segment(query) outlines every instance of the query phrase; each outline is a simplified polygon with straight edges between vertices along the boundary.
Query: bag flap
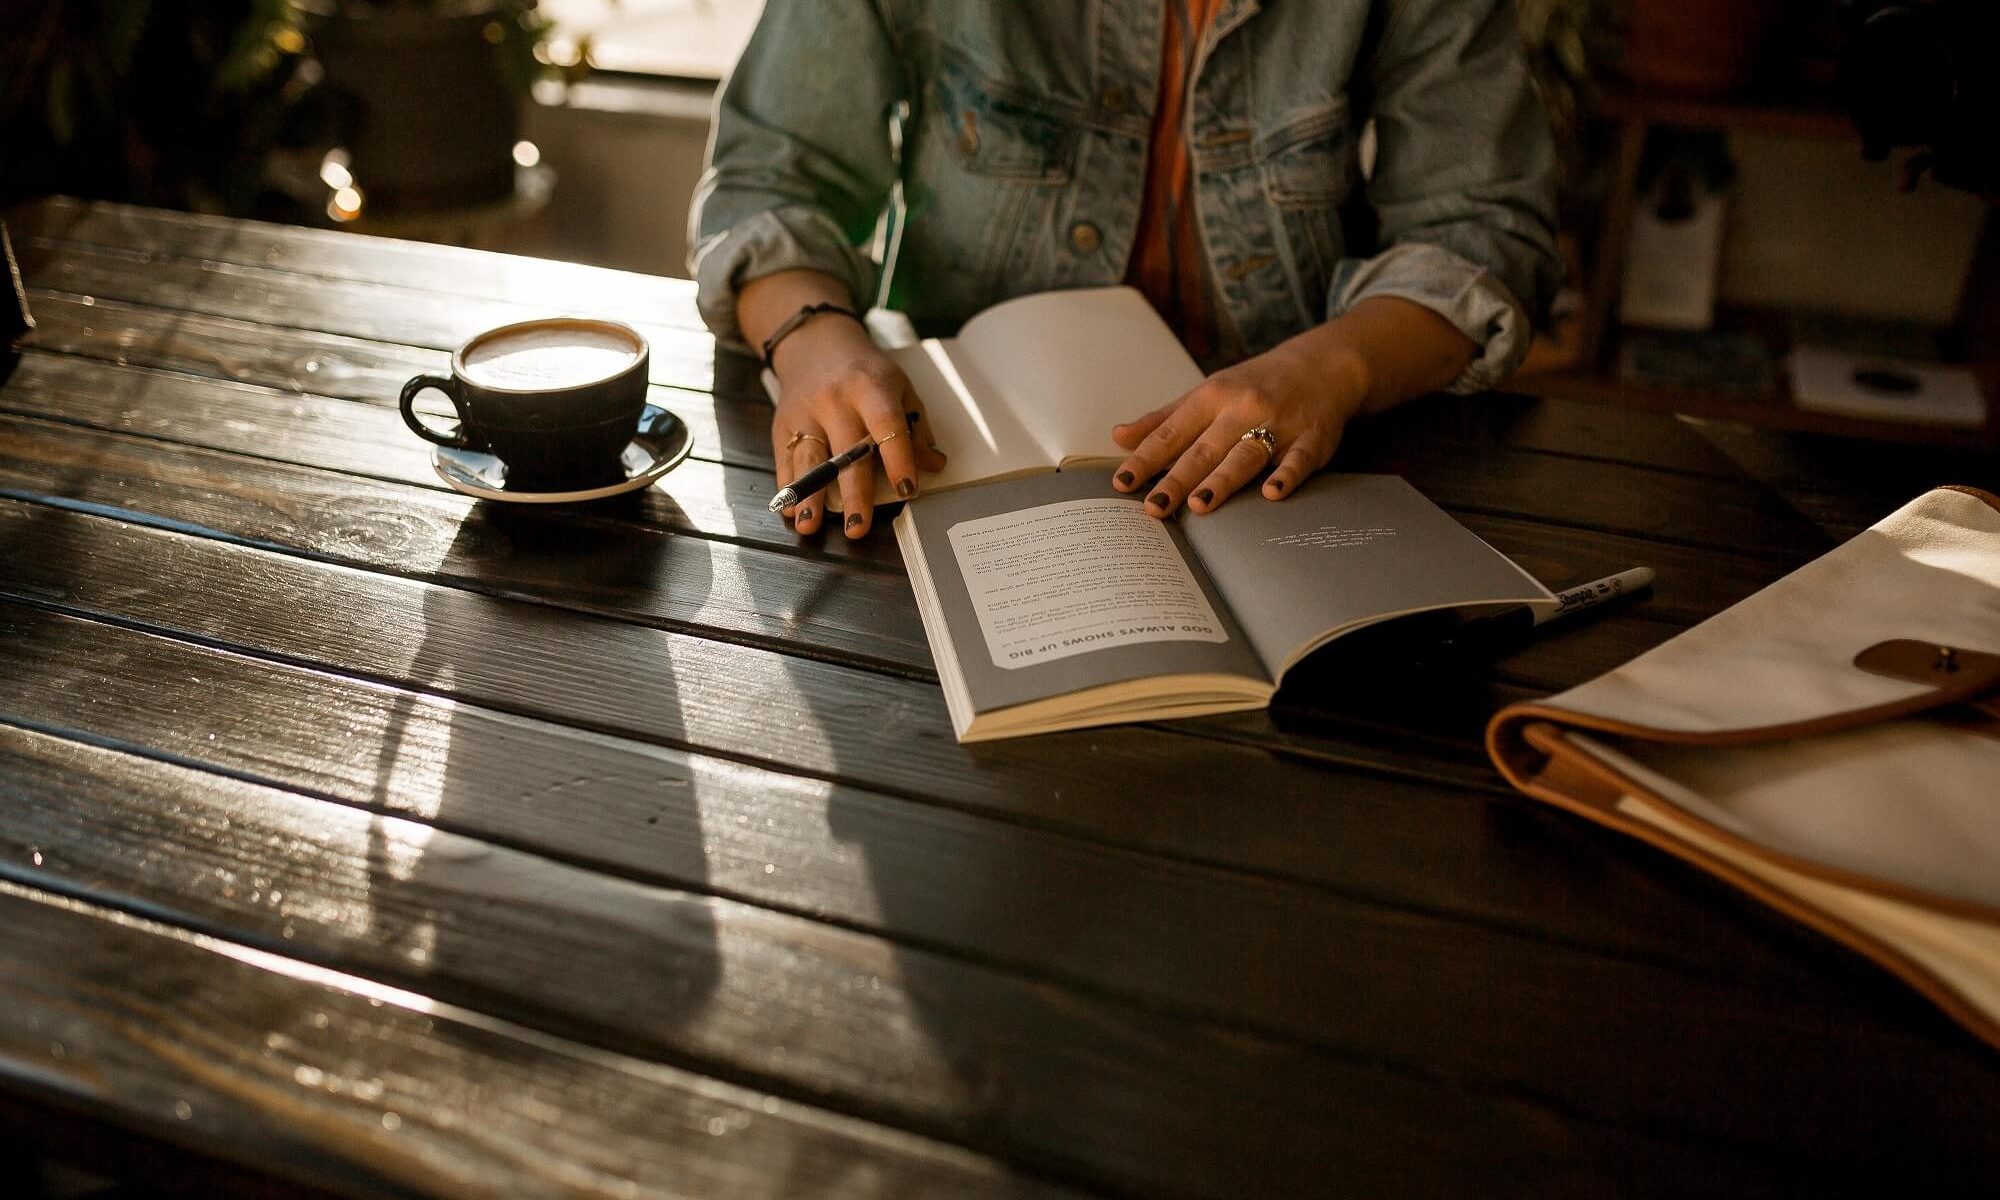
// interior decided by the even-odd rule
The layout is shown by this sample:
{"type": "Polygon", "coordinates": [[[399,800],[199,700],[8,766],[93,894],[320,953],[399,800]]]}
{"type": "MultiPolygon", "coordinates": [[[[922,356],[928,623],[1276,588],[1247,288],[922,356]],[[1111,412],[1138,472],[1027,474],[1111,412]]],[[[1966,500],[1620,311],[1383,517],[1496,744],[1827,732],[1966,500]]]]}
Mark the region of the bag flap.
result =
{"type": "Polygon", "coordinates": [[[1943,488],[1927,493],[1843,545],[1743,601],[1612,672],[1547,700],[1509,706],[1489,726],[1489,747],[1502,763],[1521,752],[1520,725],[1540,721],[1655,741],[1724,745],[1806,736],[1976,700],[2000,691],[2000,497],[1974,489],[1943,488]]]}

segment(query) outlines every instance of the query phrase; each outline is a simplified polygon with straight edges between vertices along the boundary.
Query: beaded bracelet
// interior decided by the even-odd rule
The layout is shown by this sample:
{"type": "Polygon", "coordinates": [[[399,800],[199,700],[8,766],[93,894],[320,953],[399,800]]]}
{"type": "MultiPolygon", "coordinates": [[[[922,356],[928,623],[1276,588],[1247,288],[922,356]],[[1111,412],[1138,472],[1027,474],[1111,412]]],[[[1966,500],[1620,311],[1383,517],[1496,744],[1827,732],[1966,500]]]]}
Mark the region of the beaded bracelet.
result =
{"type": "Polygon", "coordinates": [[[806,305],[784,321],[762,344],[761,357],[765,368],[775,372],[773,354],[779,343],[812,317],[824,313],[838,313],[862,323],[862,315],[849,307],[832,302],[821,302],[806,305]]]}

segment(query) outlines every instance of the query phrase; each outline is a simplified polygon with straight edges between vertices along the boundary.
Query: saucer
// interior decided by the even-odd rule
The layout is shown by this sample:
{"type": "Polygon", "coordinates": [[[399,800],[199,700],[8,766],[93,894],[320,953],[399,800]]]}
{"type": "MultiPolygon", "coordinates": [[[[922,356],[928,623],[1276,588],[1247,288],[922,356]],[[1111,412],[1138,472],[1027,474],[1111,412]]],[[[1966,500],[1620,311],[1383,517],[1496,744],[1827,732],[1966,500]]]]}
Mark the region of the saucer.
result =
{"type": "Polygon", "coordinates": [[[643,410],[634,436],[619,455],[624,479],[591,488],[566,491],[530,491],[509,483],[507,465],[496,456],[476,451],[438,446],[432,450],[432,464],[438,475],[454,490],[480,498],[504,502],[554,504],[600,499],[645,488],[679,465],[692,451],[692,435],[683,421],[669,411],[650,404],[643,410]]]}

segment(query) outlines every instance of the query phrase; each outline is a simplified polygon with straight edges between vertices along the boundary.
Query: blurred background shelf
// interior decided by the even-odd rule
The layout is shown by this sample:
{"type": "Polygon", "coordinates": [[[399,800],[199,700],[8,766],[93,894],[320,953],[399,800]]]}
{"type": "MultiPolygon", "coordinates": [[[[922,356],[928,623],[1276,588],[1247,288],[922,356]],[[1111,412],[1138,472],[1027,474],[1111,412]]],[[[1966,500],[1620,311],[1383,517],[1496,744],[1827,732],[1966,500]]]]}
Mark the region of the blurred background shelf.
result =
{"type": "Polygon", "coordinates": [[[1793,137],[1858,140],[1860,135],[1851,121],[1830,96],[1813,96],[1725,99],[1667,93],[1653,93],[1611,88],[1601,94],[1600,109],[1606,117],[1615,121],[1698,129],[1739,130],[1793,137]]]}
{"type": "Polygon", "coordinates": [[[1901,443],[2000,450],[2000,229],[1978,200],[1926,183],[1917,196],[1897,196],[1898,165],[1861,162],[1859,131],[1829,96],[1714,98],[1624,86],[1603,89],[1596,106],[1611,126],[1612,147],[1602,214],[1592,237],[1573,242],[1575,302],[1509,386],[1531,394],[1739,422],[1750,426],[1901,443]],[[1769,367],[1766,377],[1663,382],[1634,378],[1628,360],[1635,342],[1702,336],[1628,328],[1620,322],[1619,304],[1651,138],[1672,130],[1718,131],[1759,159],[1739,182],[1726,229],[1723,296],[1709,337],[1755,339],[1769,367]],[[1795,403],[1787,363],[1796,327],[1822,315],[1932,325],[1945,361],[1972,367],[1986,400],[1986,420],[1976,427],[1851,416],[1802,408],[1795,403]],[[1929,299],[1898,298],[1919,286],[1928,289],[1929,299]],[[1775,183],[1789,185],[1791,195],[1774,203],[1775,183]],[[1840,203],[1850,201],[1861,214],[1847,219],[1840,203]],[[1865,305],[1879,298],[1886,308],[1872,313],[1865,305]]]}

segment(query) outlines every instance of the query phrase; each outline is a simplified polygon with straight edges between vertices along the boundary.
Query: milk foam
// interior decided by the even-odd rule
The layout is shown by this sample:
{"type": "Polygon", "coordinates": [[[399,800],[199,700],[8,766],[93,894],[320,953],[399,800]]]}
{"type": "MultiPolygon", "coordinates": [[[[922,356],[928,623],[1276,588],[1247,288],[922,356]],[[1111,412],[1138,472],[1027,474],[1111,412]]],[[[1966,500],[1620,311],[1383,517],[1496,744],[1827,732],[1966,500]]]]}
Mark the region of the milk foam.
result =
{"type": "Polygon", "coordinates": [[[564,325],[528,329],[487,338],[475,344],[466,352],[464,374],[474,384],[516,390],[554,389],[584,385],[608,379],[631,365],[638,357],[638,350],[628,338],[613,331],[580,325],[564,325]]]}

